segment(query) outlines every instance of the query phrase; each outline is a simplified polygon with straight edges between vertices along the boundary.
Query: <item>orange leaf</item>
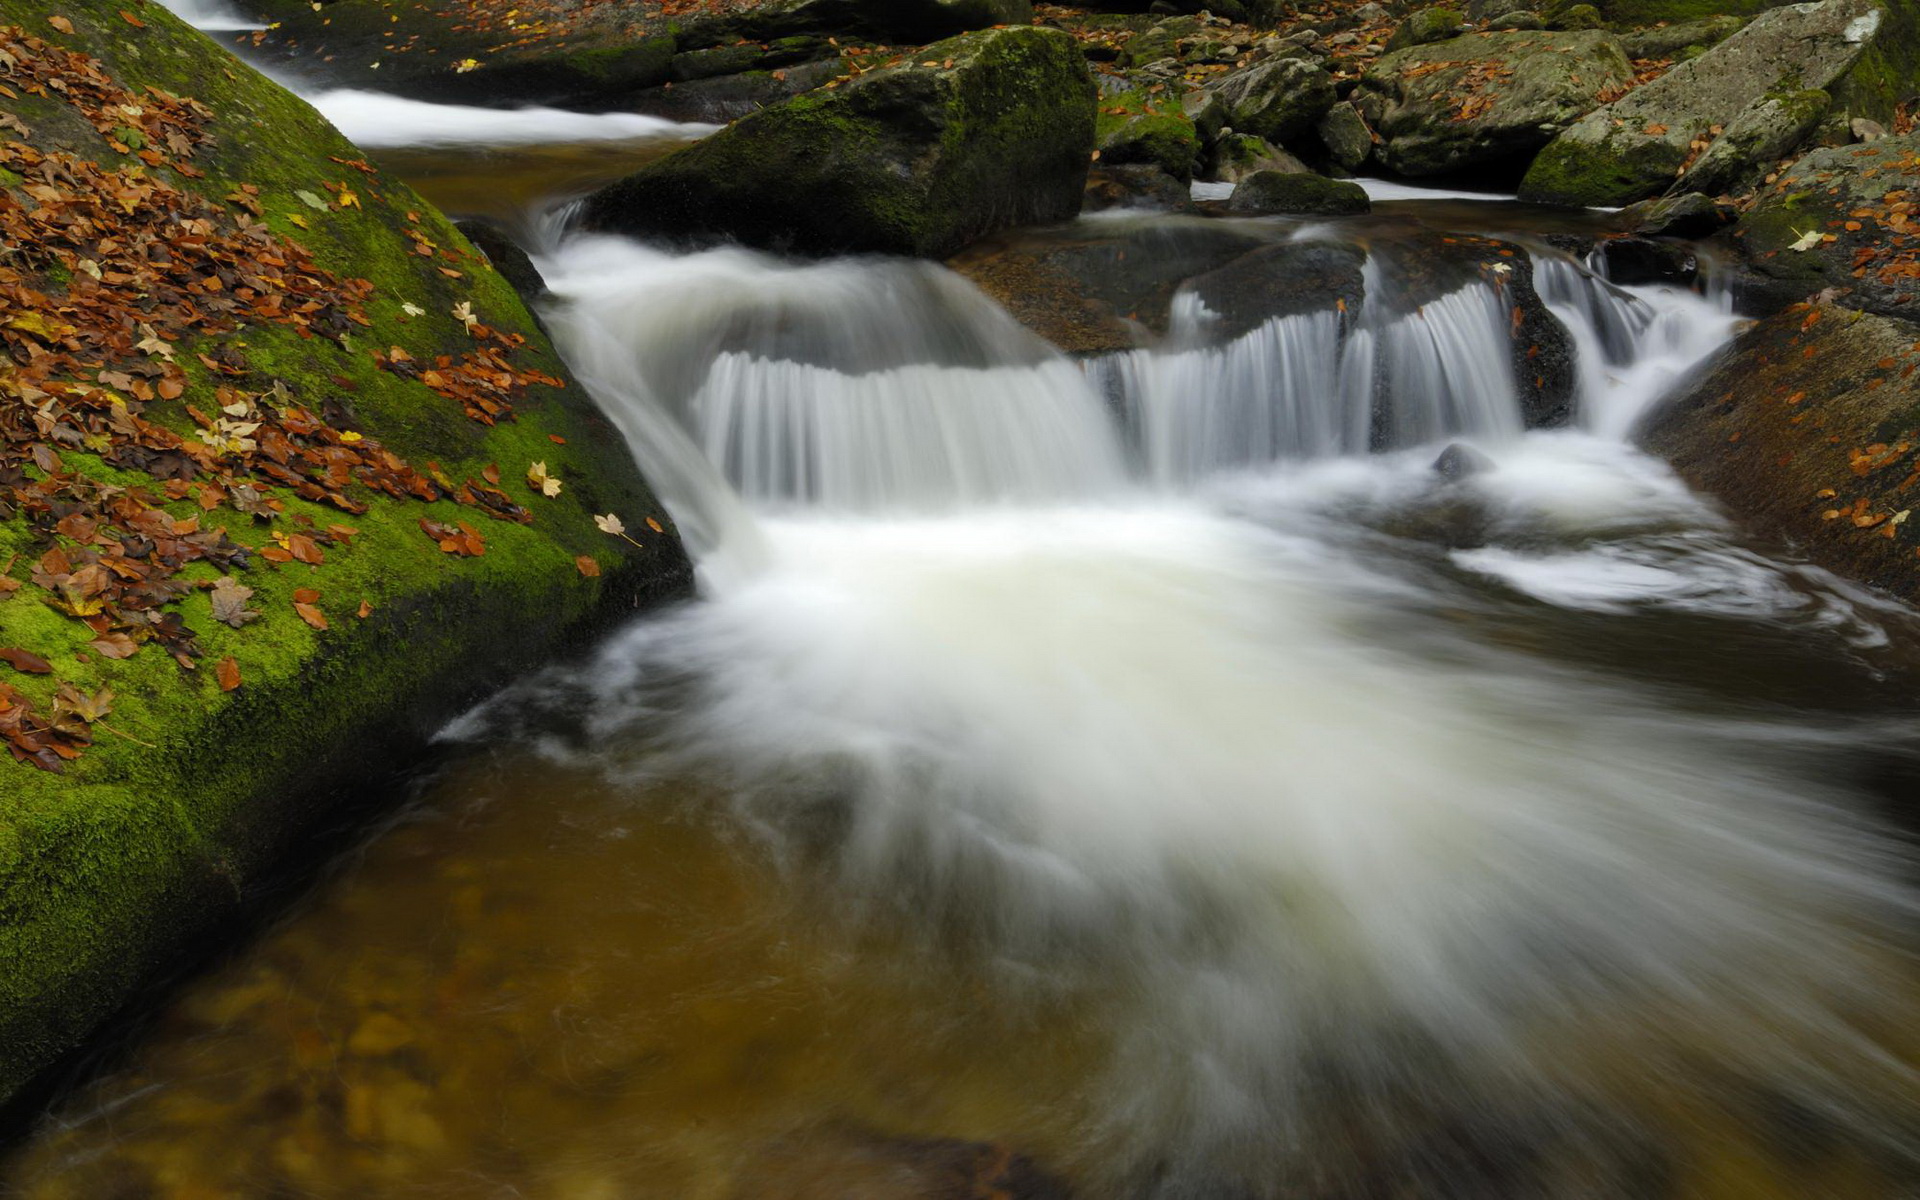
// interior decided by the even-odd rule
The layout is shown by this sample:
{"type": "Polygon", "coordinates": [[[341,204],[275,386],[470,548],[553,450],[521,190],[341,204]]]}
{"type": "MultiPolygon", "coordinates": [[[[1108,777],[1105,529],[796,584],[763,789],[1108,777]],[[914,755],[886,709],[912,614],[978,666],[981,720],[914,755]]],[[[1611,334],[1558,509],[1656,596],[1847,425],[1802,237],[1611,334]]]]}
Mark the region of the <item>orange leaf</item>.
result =
{"type": "Polygon", "coordinates": [[[292,597],[296,604],[316,604],[321,594],[316,589],[306,588],[295,590],[292,597]]]}
{"type": "Polygon", "coordinates": [[[122,19],[130,25],[136,28],[146,28],[146,23],[126,10],[120,10],[119,15],[122,19]]]}
{"type": "Polygon", "coordinates": [[[358,619],[364,619],[371,615],[373,608],[369,602],[363,599],[359,606],[356,615],[358,619]]]}
{"type": "Polygon", "coordinates": [[[576,567],[582,576],[590,578],[599,577],[601,573],[601,569],[597,561],[592,556],[582,555],[576,558],[576,567]]]}
{"type": "Polygon", "coordinates": [[[53,16],[48,18],[48,22],[54,29],[63,34],[70,35],[74,33],[74,28],[69,20],[63,16],[53,16]]]}
{"type": "Polygon", "coordinates": [[[232,692],[241,686],[241,672],[234,657],[226,656],[216,666],[216,677],[222,692],[232,692]]]}
{"type": "Polygon", "coordinates": [[[307,603],[296,602],[294,606],[297,613],[303,621],[314,629],[323,631],[329,628],[326,617],[317,607],[307,603]]]}

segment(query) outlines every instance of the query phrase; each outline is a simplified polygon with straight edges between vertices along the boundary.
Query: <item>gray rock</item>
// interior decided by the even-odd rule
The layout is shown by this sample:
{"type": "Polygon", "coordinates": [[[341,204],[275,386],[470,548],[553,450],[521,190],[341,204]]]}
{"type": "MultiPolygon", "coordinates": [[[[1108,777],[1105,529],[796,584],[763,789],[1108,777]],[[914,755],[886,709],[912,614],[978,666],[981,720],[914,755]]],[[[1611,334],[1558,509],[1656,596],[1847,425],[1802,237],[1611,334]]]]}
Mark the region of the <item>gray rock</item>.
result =
{"type": "Polygon", "coordinates": [[[1352,215],[1370,212],[1370,201],[1364,189],[1356,184],[1308,173],[1261,170],[1249,174],[1239,181],[1229,201],[1229,208],[1235,212],[1257,214],[1352,215]]]}
{"type": "Polygon", "coordinates": [[[1546,28],[1545,20],[1537,13],[1525,10],[1518,10],[1487,21],[1487,27],[1494,31],[1516,31],[1539,30],[1546,28]]]}
{"type": "Polygon", "coordinates": [[[1805,142],[1826,114],[1832,100],[1824,90],[1806,90],[1768,96],[1741,114],[1694,162],[1673,186],[1685,191],[1720,194],[1745,183],[1754,182],[1779,160],[1805,142]]]}
{"type": "Polygon", "coordinates": [[[1270,170],[1285,173],[1305,173],[1309,170],[1299,159],[1264,139],[1251,135],[1230,132],[1214,147],[1212,168],[1208,174],[1213,181],[1236,183],[1257,172],[1270,170]]]}
{"type": "Polygon", "coordinates": [[[1432,465],[1432,470],[1447,482],[1457,482],[1493,470],[1497,464],[1484,453],[1462,443],[1452,443],[1446,447],[1432,465]]]}
{"type": "Polygon", "coordinates": [[[1373,154],[1372,132],[1360,112],[1350,103],[1335,104],[1315,129],[1331,160],[1339,166],[1349,171],[1358,170],[1373,154]]]}
{"type": "Polygon", "coordinates": [[[1598,206],[1626,204],[1666,190],[1691,161],[1694,141],[1712,136],[1713,127],[1731,128],[1782,90],[1830,89],[1856,64],[1879,30],[1884,16],[1873,0],[1826,0],[1771,10],[1716,47],[1589,115],[1561,134],[1538,155],[1519,191],[1524,199],[1563,204],[1598,206]]]}
{"type": "Polygon", "coordinates": [[[1457,10],[1441,6],[1434,6],[1415,13],[1397,28],[1387,43],[1387,50],[1394,51],[1443,41],[1453,38],[1461,32],[1465,19],[1464,15],[1457,10]]]}
{"type": "Polygon", "coordinates": [[[1678,56],[1691,47],[1707,48],[1722,42],[1745,25],[1745,19],[1737,16],[1719,15],[1699,20],[1637,30],[1621,35],[1621,42],[1629,57],[1635,59],[1662,59],[1678,56]]]}
{"type": "Polygon", "coordinates": [[[1619,216],[1621,228],[1649,237],[1705,238],[1717,232],[1734,218],[1734,212],[1707,195],[1696,192],[1646,201],[1623,209],[1619,216]]]}
{"type": "Polygon", "coordinates": [[[1224,76],[1207,87],[1226,104],[1227,124],[1238,132],[1254,134],[1281,145],[1313,128],[1336,102],[1333,79],[1323,68],[1301,58],[1284,57],[1272,59],[1224,76]]]}
{"type": "Polygon", "coordinates": [[[1878,122],[1866,117],[1854,117],[1849,124],[1849,130],[1854,141],[1865,143],[1875,141],[1888,136],[1888,130],[1878,122]]]}
{"type": "Polygon", "coordinates": [[[1605,33],[1512,32],[1471,35],[1386,56],[1364,72],[1354,102],[1383,142],[1375,156],[1394,172],[1411,176],[1452,173],[1478,165],[1524,159],[1600,104],[1604,89],[1628,83],[1634,71],[1615,38],[1605,33]],[[1462,120],[1463,105],[1472,107],[1462,120]]]}

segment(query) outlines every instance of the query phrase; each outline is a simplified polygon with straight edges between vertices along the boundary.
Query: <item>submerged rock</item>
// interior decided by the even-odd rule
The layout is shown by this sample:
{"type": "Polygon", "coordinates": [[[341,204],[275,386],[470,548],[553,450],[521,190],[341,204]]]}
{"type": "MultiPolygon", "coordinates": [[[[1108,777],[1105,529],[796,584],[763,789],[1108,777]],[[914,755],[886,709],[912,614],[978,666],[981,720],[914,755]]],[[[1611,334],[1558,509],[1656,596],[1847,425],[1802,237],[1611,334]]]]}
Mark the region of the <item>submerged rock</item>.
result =
{"type": "Polygon", "coordinates": [[[1625,86],[1634,73],[1617,40],[1607,33],[1506,32],[1471,35],[1388,55],[1366,70],[1354,99],[1357,107],[1385,143],[1375,152],[1381,162],[1396,173],[1412,176],[1447,174],[1481,165],[1510,169],[1598,106],[1609,88],[1625,86]]]}
{"type": "Polygon", "coordinates": [[[4,642],[45,666],[4,681],[14,752],[0,778],[0,1103],[77,1045],[197,938],[240,912],[290,849],[388,788],[440,726],[512,674],[542,664],[647,605],[689,595],[692,572],[669,519],[636,471],[622,436],[566,372],[520,300],[477,250],[411,189],[375,168],[310,108],[156,5],[140,6],[136,38],[118,0],[64,0],[56,23],[35,0],[0,0],[0,73],[13,126],[0,144],[0,276],[9,300],[0,393],[32,401],[67,432],[36,449],[0,436],[0,562],[7,562],[4,642]],[[612,511],[629,525],[631,543],[599,531],[594,517],[612,511]],[[117,736],[92,736],[107,711],[117,736]]]}
{"type": "Polygon", "coordinates": [[[1667,459],[1691,484],[1714,495],[1751,529],[1792,544],[1815,562],[1911,601],[1920,601],[1920,523],[1909,523],[1920,444],[1919,324],[1825,305],[1800,305],[1770,318],[1741,335],[1698,377],[1648,415],[1638,435],[1645,448],[1667,459]]]}
{"type": "Polygon", "coordinates": [[[944,256],[997,229],[1068,219],[1078,212],[1094,142],[1095,100],[1085,62],[1071,38],[1058,31],[1024,27],[969,34],[915,52],[911,60],[868,73],[837,89],[814,92],[760,112],[593,195],[585,203],[581,218],[590,227],[647,235],[703,239],[730,237],[752,245],[810,254],[865,252],[944,256]]]}
{"type": "MultiPolygon", "coordinates": [[[[1591,113],[1548,145],[1530,167],[1519,189],[1522,199],[1570,205],[1603,206],[1627,204],[1666,190],[1696,162],[1714,156],[1712,141],[1738,129],[1742,135],[1710,167],[1714,178],[1733,178],[1756,165],[1755,155],[1776,156],[1791,149],[1818,122],[1818,112],[1807,122],[1808,92],[1833,88],[1860,59],[1882,25],[1882,10],[1871,0],[1829,0],[1772,10],[1703,55],[1638,88],[1620,100],[1591,113]],[[1709,143],[1705,156],[1696,146],[1709,143]]],[[[1684,184],[1686,190],[1703,190],[1712,180],[1684,184]]]]}
{"type": "Polygon", "coordinates": [[[1359,185],[1304,172],[1285,172],[1277,170],[1257,170],[1238,182],[1228,204],[1234,212],[1260,214],[1348,215],[1366,213],[1372,208],[1367,193],[1359,185]]]}

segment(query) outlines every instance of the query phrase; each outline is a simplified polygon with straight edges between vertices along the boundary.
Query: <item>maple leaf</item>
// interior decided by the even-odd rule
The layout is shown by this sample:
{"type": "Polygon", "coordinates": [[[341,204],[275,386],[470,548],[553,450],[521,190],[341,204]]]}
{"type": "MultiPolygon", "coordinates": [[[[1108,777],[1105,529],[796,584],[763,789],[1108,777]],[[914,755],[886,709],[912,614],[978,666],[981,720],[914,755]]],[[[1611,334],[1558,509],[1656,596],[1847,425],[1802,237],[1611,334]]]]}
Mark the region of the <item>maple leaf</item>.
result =
{"type": "Polygon", "coordinates": [[[411,317],[424,316],[427,310],[411,302],[404,302],[402,305],[402,311],[407,315],[411,317]]]}
{"type": "Polygon", "coordinates": [[[1809,250],[1818,245],[1824,240],[1823,235],[1819,230],[1802,231],[1794,230],[1798,236],[1797,240],[1788,247],[1790,251],[1801,252],[1809,250]]]}
{"type": "Polygon", "coordinates": [[[211,592],[214,619],[237,629],[262,615],[257,611],[245,608],[247,600],[254,594],[254,590],[240,584],[229,575],[217,580],[211,592]]]}
{"type": "Polygon", "coordinates": [[[563,486],[560,480],[550,475],[544,461],[536,461],[529,466],[526,475],[529,486],[550,498],[560,495],[563,486]]]}
{"type": "Polygon", "coordinates": [[[89,694],[81,691],[70,684],[62,683],[55,701],[55,711],[71,713],[90,725],[112,713],[115,694],[111,688],[104,687],[97,693],[89,694]]]}
{"type": "Polygon", "coordinates": [[[474,313],[470,302],[463,301],[452,308],[452,315],[462,322],[464,326],[470,329],[479,323],[474,313]]]}
{"type": "Polygon", "coordinates": [[[616,514],[610,513],[603,515],[597,515],[593,518],[596,525],[602,532],[612,535],[619,536],[625,536],[625,526],[616,514]]]}

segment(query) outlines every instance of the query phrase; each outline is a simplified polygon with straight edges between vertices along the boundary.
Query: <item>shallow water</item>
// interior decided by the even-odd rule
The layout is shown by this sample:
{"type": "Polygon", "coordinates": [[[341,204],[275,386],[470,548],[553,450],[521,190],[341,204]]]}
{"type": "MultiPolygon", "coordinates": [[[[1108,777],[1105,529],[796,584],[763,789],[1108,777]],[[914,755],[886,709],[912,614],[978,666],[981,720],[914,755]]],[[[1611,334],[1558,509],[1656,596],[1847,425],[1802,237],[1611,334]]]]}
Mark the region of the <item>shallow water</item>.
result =
{"type": "MultiPolygon", "coordinates": [[[[1748,539],[1624,438],[1647,403],[1730,335],[1732,319],[1707,297],[1605,287],[1565,260],[1539,259],[1540,288],[1582,348],[1583,427],[1524,435],[1489,358],[1507,315],[1471,286],[1360,333],[1282,320],[1219,343],[1191,305],[1165,346],[1082,367],[1051,353],[965,282],[928,263],[790,263],[733,249],[681,255],[613,239],[541,240],[558,343],[630,440],[700,556],[703,597],[517,687],[446,732],[468,752],[279,926],[182,991],[119,1069],[65,1101],[0,1171],[0,1189],[29,1198],[275,1196],[862,1198],[1054,1194],[1159,1200],[1372,1197],[1907,1197],[1920,1188],[1920,984],[1913,847],[1919,615],[1748,539]],[[1450,441],[1475,446],[1478,469],[1450,480],[1431,465],[1450,441]],[[1381,406],[1408,415],[1370,455],[1364,425],[1381,406]]],[[[1275,237],[1390,239],[1398,223],[1537,232],[1514,206],[1396,198],[1384,220],[1271,227],[1275,237]]],[[[382,152],[428,182],[526,160],[405,146],[382,152]]],[[[569,192],[580,147],[541,148],[514,196],[569,192]]],[[[519,229],[558,234],[552,213],[518,210],[519,229]]]]}

